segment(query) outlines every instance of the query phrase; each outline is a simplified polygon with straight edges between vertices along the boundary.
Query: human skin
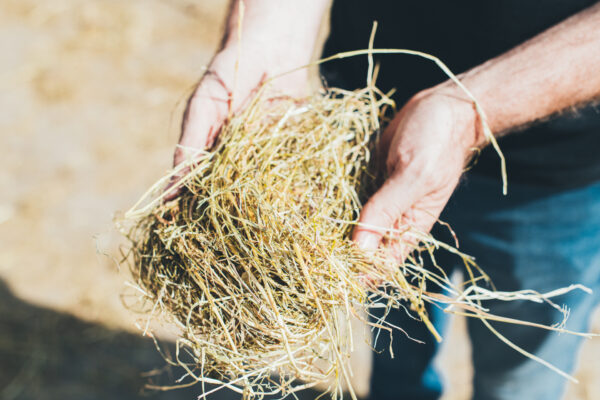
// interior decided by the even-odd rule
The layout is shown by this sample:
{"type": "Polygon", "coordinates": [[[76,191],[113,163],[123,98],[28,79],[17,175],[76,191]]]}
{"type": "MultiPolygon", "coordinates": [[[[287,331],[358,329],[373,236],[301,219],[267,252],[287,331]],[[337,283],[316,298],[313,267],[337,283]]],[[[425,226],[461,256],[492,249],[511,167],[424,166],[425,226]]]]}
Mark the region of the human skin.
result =
{"type": "MultiPolygon", "coordinates": [[[[361,213],[360,224],[352,236],[363,248],[372,249],[378,247],[387,229],[406,224],[427,233],[436,221],[456,186],[463,172],[466,160],[472,155],[472,149],[485,147],[488,142],[472,102],[453,82],[449,81],[417,94],[401,109],[382,136],[380,154],[385,158],[389,178],[365,205],[361,213]],[[385,228],[375,230],[371,226],[385,228]]],[[[522,126],[564,110],[594,101],[600,96],[600,4],[596,4],[503,54],[462,74],[459,78],[475,97],[486,114],[488,125],[495,136],[506,134],[522,126]]]]}
{"type": "MultiPolygon", "coordinates": [[[[378,154],[384,159],[389,177],[383,185],[365,204],[352,238],[364,249],[374,249],[380,246],[384,235],[392,229],[407,225],[427,233],[436,221],[455,188],[474,149],[485,147],[488,143],[473,103],[451,80],[419,92],[399,111],[383,134],[378,154]]],[[[511,50],[464,73],[458,77],[475,97],[485,114],[487,123],[494,135],[503,135],[532,122],[592,101],[600,96],[600,4],[596,4],[553,27],[511,50]]],[[[304,2],[273,2],[269,0],[246,0],[241,35],[239,29],[239,5],[234,1],[222,50],[217,53],[189,102],[182,126],[182,135],[174,159],[176,165],[191,155],[191,151],[211,146],[230,110],[236,111],[244,106],[244,102],[263,79],[307,63],[310,59],[320,23],[329,2],[324,0],[311,0],[304,2]],[[236,78],[235,64],[240,59],[236,78]]],[[[279,92],[299,96],[307,87],[306,71],[302,70],[275,81],[279,92]]],[[[399,249],[396,256],[403,259],[407,249],[399,249]]]]}
{"type": "MultiPolygon", "coordinates": [[[[261,82],[270,77],[309,63],[312,55],[322,18],[329,4],[328,0],[308,0],[300,2],[293,1],[249,0],[244,1],[245,6],[240,19],[240,2],[233,0],[231,5],[222,48],[213,58],[208,68],[188,102],[182,125],[182,133],[174,155],[174,164],[176,165],[189,158],[196,152],[212,145],[221,127],[230,112],[239,111],[261,82]]],[[[283,94],[294,96],[302,96],[308,89],[308,76],[306,68],[284,76],[273,81],[274,89],[283,94]]]]}

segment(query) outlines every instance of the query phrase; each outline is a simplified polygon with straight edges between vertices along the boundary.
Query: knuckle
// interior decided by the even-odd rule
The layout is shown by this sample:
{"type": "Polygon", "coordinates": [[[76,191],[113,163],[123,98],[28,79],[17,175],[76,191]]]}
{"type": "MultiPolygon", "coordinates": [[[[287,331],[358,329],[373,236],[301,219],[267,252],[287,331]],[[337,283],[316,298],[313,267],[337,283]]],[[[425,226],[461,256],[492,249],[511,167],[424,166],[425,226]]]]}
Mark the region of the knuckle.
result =
{"type": "Polygon", "coordinates": [[[405,168],[411,165],[414,161],[416,157],[415,151],[413,149],[404,147],[399,147],[396,152],[396,156],[397,162],[401,167],[405,168]]]}
{"type": "Polygon", "coordinates": [[[407,148],[400,146],[391,152],[386,162],[386,166],[389,174],[396,172],[408,170],[416,165],[416,161],[418,157],[414,149],[407,148]]]}

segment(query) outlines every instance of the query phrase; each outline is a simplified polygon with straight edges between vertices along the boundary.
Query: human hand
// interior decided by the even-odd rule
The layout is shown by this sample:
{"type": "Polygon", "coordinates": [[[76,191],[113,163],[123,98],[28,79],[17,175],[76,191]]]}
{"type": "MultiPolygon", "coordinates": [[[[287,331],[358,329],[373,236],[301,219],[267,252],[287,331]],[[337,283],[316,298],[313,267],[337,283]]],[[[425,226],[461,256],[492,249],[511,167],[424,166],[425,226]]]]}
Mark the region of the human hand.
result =
{"type": "MultiPolygon", "coordinates": [[[[353,238],[362,249],[373,250],[379,247],[384,237],[390,230],[411,227],[423,232],[429,232],[445,206],[458,182],[473,148],[485,144],[485,136],[479,128],[479,120],[472,103],[444,85],[418,93],[399,111],[381,137],[378,152],[387,169],[388,177],[384,184],[368,201],[361,212],[359,223],[353,234],[353,238]]],[[[399,245],[392,249],[394,256],[401,261],[408,255],[411,249],[402,243],[414,243],[414,239],[403,237],[399,245]]]]}
{"type": "MultiPolygon", "coordinates": [[[[239,112],[247,103],[263,82],[272,76],[292,69],[291,61],[283,62],[270,59],[259,51],[249,51],[238,61],[238,53],[229,48],[224,50],[216,55],[206,73],[189,99],[183,116],[181,134],[178,145],[175,150],[173,163],[175,167],[183,162],[194,158],[200,151],[211,147],[228,117],[232,113],[239,112]]],[[[279,95],[286,95],[297,97],[303,96],[308,89],[308,72],[304,69],[277,78],[270,85],[270,89],[279,95]]],[[[176,175],[167,189],[168,193],[165,199],[170,201],[178,195],[179,189],[170,189],[180,177],[176,175]]]]}
{"type": "MultiPolygon", "coordinates": [[[[222,50],[215,55],[206,73],[187,102],[182,122],[181,136],[174,154],[174,166],[186,160],[192,160],[200,152],[213,144],[227,118],[243,108],[261,84],[270,78],[292,70],[309,62],[319,30],[320,23],[329,4],[328,0],[309,0],[302,2],[273,2],[269,0],[233,1],[227,21],[222,50]]],[[[281,76],[269,83],[270,89],[278,95],[301,97],[308,89],[308,70],[304,68],[281,76]]],[[[165,200],[172,200],[178,193],[175,175],[165,193],[165,200]]]]}
{"type": "MultiPolygon", "coordinates": [[[[248,51],[241,60],[237,60],[238,54],[232,49],[226,49],[216,55],[210,66],[194,92],[188,100],[182,123],[182,131],[177,148],[174,155],[174,166],[191,157],[196,152],[211,146],[215,140],[223,124],[231,113],[240,111],[262,83],[271,76],[284,71],[280,67],[275,71],[272,65],[260,52],[248,51]],[[236,61],[238,63],[236,74],[236,61]]],[[[301,96],[307,88],[307,73],[304,69],[279,78],[273,82],[272,87],[279,94],[294,96],[301,96]]]]}

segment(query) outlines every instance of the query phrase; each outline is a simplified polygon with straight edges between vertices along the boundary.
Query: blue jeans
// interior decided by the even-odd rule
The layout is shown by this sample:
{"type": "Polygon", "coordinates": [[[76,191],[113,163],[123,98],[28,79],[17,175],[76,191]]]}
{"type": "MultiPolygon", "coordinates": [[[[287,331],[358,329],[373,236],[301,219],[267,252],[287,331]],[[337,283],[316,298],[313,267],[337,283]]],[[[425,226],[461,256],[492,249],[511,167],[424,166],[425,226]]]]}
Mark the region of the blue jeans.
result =
{"type": "MultiPolygon", "coordinates": [[[[595,291],[593,295],[578,291],[556,298],[555,303],[565,305],[571,310],[566,328],[577,331],[588,331],[590,314],[598,303],[600,290],[600,182],[585,187],[560,191],[550,188],[514,183],[509,185],[509,196],[502,196],[500,181],[471,173],[458,188],[440,218],[452,226],[458,237],[462,251],[475,257],[478,263],[490,276],[498,290],[509,291],[528,289],[546,292],[580,282],[595,291]]],[[[468,319],[468,331],[472,346],[474,373],[474,399],[483,400],[502,399],[553,400],[562,398],[566,380],[552,371],[512,350],[493,335],[478,319],[468,319]]],[[[388,318],[411,336],[427,342],[423,345],[412,341],[399,332],[395,332],[393,343],[395,358],[389,356],[387,335],[381,334],[376,347],[382,352],[375,356],[371,385],[371,399],[376,400],[426,400],[439,398],[442,390],[440,378],[431,365],[437,349],[435,342],[422,323],[410,319],[403,310],[394,310],[388,318]]],[[[513,342],[567,372],[572,372],[581,341],[580,337],[521,326],[497,323],[492,325],[513,342]]],[[[517,301],[513,302],[488,301],[483,304],[495,314],[550,325],[561,321],[562,315],[548,305],[517,301]]],[[[460,266],[456,258],[439,255],[439,265],[445,265],[448,273],[460,266]]],[[[444,314],[433,309],[430,313],[437,327],[443,327],[444,314]]],[[[442,228],[433,232],[438,237],[448,236],[442,228]]]]}

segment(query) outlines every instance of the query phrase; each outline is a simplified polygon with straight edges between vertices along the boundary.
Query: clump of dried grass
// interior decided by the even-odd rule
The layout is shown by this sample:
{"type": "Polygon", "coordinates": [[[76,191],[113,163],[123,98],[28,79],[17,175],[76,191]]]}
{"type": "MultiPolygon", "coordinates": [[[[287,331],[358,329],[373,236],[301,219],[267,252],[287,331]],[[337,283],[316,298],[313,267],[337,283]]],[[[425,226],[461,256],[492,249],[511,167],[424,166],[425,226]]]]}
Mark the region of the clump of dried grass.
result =
{"type": "MultiPolygon", "coordinates": [[[[449,305],[448,310],[481,319],[484,324],[511,347],[568,377],[562,372],[511,343],[490,325],[488,320],[516,323],[563,331],[562,327],[547,327],[490,315],[479,301],[489,299],[544,301],[581,286],[576,285],[544,295],[528,291],[513,293],[488,291],[477,284],[488,279],[469,256],[407,225],[386,233],[388,247],[409,246],[414,251],[401,265],[384,248],[371,253],[358,249],[349,238],[362,204],[377,178],[371,168],[371,154],[380,125],[393,102],[371,84],[355,92],[332,89],[305,99],[271,96],[265,83],[244,111],[232,117],[223,127],[215,147],[181,166],[156,183],[127,214],[121,229],[130,241],[130,267],[150,320],[160,314],[167,317],[181,329],[176,357],[169,361],[186,369],[181,381],[215,383],[243,394],[245,398],[261,398],[268,393],[284,395],[322,383],[328,384],[332,398],[341,397],[343,384],[354,399],[348,362],[353,346],[348,320],[358,317],[374,329],[391,332],[396,328],[382,320],[375,322],[365,319],[372,307],[406,307],[427,326],[438,340],[442,340],[425,313],[425,302],[449,305]],[[434,251],[441,247],[463,259],[468,279],[464,286],[456,287],[435,264],[434,251]],[[182,194],[174,201],[164,202],[164,184],[181,173],[182,194]],[[441,291],[451,294],[455,300],[435,293],[441,291]],[[188,359],[181,358],[184,349],[188,359]]],[[[403,50],[386,50],[382,52],[408,52],[403,50]]]]}
{"type": "MultiPolygon", "coordinates": [[[[297,379],[312,385],[336,377],[350,384],[346,365],[351,349],[349,326],[340,322],[365,314],[374,303],[398,306],[400,301],[409,301],[415,311],[425,322],[423,280],[448,283],[446,278],[424,270],[414,256],[400,268],[383,252],[369,254],[358,249],[349,238],[369,186],[375,179],[368,169],[373,136],[377,132],[380,118],[392,102],[383,94],[370,89],[352,92],[333,89],[308,99],[272,98],[260,93],[245,111],[231,119],[223,129],[215,149],[194,160],[182,181],[185,191],[175,200],[164,204],[156,201],[128,215],[137,222],[128,235],[132,243],[132,271],[138,284],[154,307],[171,315],[183,330],[182,342],[192,353],[198,364],[189,366],[191,374],[239,385],[241,391],[256,394],[275,391],[289,392],[297,379]],[[278,383],[273,382],[271,376],[275,372],[281,377],[278,383]]],[[[427,235],[422,235],[427,245],[435,244],[427,235]]]]}

